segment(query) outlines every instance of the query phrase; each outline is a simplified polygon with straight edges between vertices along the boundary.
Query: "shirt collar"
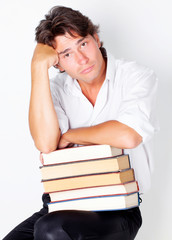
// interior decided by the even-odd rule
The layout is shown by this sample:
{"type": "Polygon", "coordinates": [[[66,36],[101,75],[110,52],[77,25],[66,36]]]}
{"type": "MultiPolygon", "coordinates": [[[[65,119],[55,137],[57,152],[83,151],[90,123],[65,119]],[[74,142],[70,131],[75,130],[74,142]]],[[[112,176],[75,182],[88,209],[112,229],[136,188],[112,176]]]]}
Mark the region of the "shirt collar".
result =
{"type": "Polygon", "coordinates": [[[71,93],[76,96],[79,96],[81,93],[81,89],[79,84],[77,80],[75,79],[74,79],[68,75],[67,76],[65,80],[64,86],[64,90],[67,94],[71,94],[71,93]]]}
{"type": "Polygon", "coordinates": [[[113,85],[114,79],[115,81],[116,66],[115,59],[112,54],[108,51],[106,51],[107,53],[107,63],[106,76],[105,81],[106,79],[109,80],[113,85]]]}

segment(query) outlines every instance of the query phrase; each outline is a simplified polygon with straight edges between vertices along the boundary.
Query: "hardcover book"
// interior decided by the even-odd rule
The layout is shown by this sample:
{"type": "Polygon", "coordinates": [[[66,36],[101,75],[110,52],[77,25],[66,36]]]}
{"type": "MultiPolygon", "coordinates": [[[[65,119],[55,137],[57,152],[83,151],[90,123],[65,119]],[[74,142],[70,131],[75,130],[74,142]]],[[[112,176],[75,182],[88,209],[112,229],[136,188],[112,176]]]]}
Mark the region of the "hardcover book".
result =
{"type": "Polygon", "coordinates": [[[98,159],[93,159],[75,162],[67,163],[63,163],[52,165],[41,166],[40,168],[42,176],[42,179],[45,180],[59,178],[73,176],[81,175],[85,175],[99,173],[112,172],[119,171],[130,168],[129,156],[127,155],[122,155],[118,157],[113,157],[98,159]]]}
{"type": "Polygon", "coordinates": [[[76,199],[64,201],[52,202],[48,204],[49,212],[57,211],[62,210],[78,210],[97,211],[103,211],[122,210],[136,207],[139,205],[139,201],[138,192],[126,195],[113,195],[99,196],[76,199]]]}
{"type": "Polygon", "coordinates": [[[78,189],[70,190],[55,192],[50,193],[50,198],[52,202],[58,201],[75,199],[80,198],[93,197],[97,196],[112,195],[120,195],[129,194],[135,192],[136,192],[139,190],[138,185],[136,181],[131,181],[133,182],[130,182],[122,184],[116,184],[104,186],[93,187],[78,189]]]}
{"type": "Polygon", "coordinates": [[[69,177],[56,179],[50,180],[42,180],[43,185],[45,190],[45,192],[51,192],[67,190],[82,188],[90,187],[103,186],[108,185],[117,184],[134,181],[135,180],[134,173],[133,169],[127,169],[129,170],[124,170],[120,172],[111,172],[99,174],[81,175],[73,177],[69,177]]]}
{"type": "Polygon", "coordinates": [[[45,165],[61,163],[76,161],[79,161],[89,159],[104,158],[108,157],[117,156],[123,154],[123,150],[121,149],[116,148],[109,145],[92,145],[88,146],[84,146],[68,148],[63,149],[59,149],[48,154],[42,153],[42,157],[44,164],[45,165]]]}

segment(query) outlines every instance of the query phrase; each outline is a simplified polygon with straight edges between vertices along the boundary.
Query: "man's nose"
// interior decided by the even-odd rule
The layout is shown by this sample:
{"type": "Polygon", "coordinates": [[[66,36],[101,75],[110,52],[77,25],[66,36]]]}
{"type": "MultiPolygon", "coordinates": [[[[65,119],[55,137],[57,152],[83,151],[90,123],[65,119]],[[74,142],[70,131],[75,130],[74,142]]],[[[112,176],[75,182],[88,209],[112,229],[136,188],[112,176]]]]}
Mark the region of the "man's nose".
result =
{"type": "Polygon", "coordinates": [[[83,52],[79,51],[77,52],[77,56],[76,56],[78,64],[82,65],[87,64],[89,59],[88,58],[83,52]]]}

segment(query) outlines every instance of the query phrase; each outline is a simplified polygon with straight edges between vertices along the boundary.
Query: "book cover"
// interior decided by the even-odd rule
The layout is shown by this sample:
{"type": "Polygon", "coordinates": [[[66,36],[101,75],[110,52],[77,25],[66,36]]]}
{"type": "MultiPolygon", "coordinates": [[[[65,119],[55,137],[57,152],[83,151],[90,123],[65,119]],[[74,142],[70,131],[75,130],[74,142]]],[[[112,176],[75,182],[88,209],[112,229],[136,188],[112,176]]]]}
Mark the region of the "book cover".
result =
{"type": "Polygon", "coordinates": [[[138,192],[134,193],[125,195],[113,195],[99,196],[84,198],[69,200],[65,201],[51,202],[48,205],[49,212],[57,211],[62,210],[78,210],[97,211],[107,211],[118,210],[127,209],[131,208],[136,207],[139,205],[139,197],[138,192]]]}
{"type": "Polygon", "coordinates": [[[138,184],[136,181],[132,181],[132,182],[121,184],[116,184],[104,186],[93,187],[78,189],[70,190],[55,192],[50,193],[50,198],[52,202],[58,201],[75,199],[80,198],[91,197],[109,195],[121,195],[133,193],[139,191],[138,184]]]}
{"type": "Polygon", "coordinates": [[[98,159],[93,159],[82,161],[67,163],[58,163],[60,164],[41,166],[40,169],[42,177],[42,180],[46,180],[51,179],[66,177],[70,176],[85,175],[98,173],[111,172],[119,171],[130,168],[130,164],[129,157],[128,155],[122,155],[118,157],[113,157],[98,159]]]}
{"type": "Polygon", "coordinates": [[[61,163],[67,162],[78,161],[89,159],[103,158],[121,155],[123,154],[123,150],[107,145],[92,145],[88,146],[84,146],[76,147],[61,149],[57,150],[47,154],[43,153],[42,152],[42,157],[44,164],[45,165],[61,163]]]}
{"type": "Polygon", "coordinates": [[[94,174],[86,175],[71,177],[61,178],[50,180],[42,180],[45,192],[51,192],[67,190],[82,188],[90,187],[103,186],[108,185],[117,184],[134,181],[135,179],[134,172],[132,168],[130,169],[124,170],[120,172],[111,172],[99,174],[94,174]]]}

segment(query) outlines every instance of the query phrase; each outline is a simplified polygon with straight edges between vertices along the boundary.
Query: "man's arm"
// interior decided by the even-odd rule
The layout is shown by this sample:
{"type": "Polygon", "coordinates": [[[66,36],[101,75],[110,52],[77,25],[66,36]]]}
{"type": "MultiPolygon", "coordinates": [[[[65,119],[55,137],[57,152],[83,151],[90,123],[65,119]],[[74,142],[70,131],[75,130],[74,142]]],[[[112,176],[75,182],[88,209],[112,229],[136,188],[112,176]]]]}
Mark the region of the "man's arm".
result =
{"type": "Polygon", "coordinates": [[[58,144],[60,137],[60,132],[58,120],[54,107],[51,95],[50,88],[49,78],[48,73],[48,69],[52,66],[58,63],[58,56],[56,52],[53,48],[43,44],[37,44],[33,56],[31,66],[31,74],[32,82],[30,102],[29,115],[29,123],[31,134],[35,143],[36,147],[42,152],[50,152],[57,149],[58,144]]]}
{"type": "Polygon", "coordinates": [[[134,148],[139,145],[142,141],[142,137],[133,129],[129,127],[126,125],[114,120],[112,120],[94,126],[88,127],[83,128],[71,129],[64,134],[63,134],[61,139],[59,143],[59,148],[63,148],[67,146],[70,143],[85,145],[94,144],[106,144],[119,148],[127,149],[134,148]]]}

